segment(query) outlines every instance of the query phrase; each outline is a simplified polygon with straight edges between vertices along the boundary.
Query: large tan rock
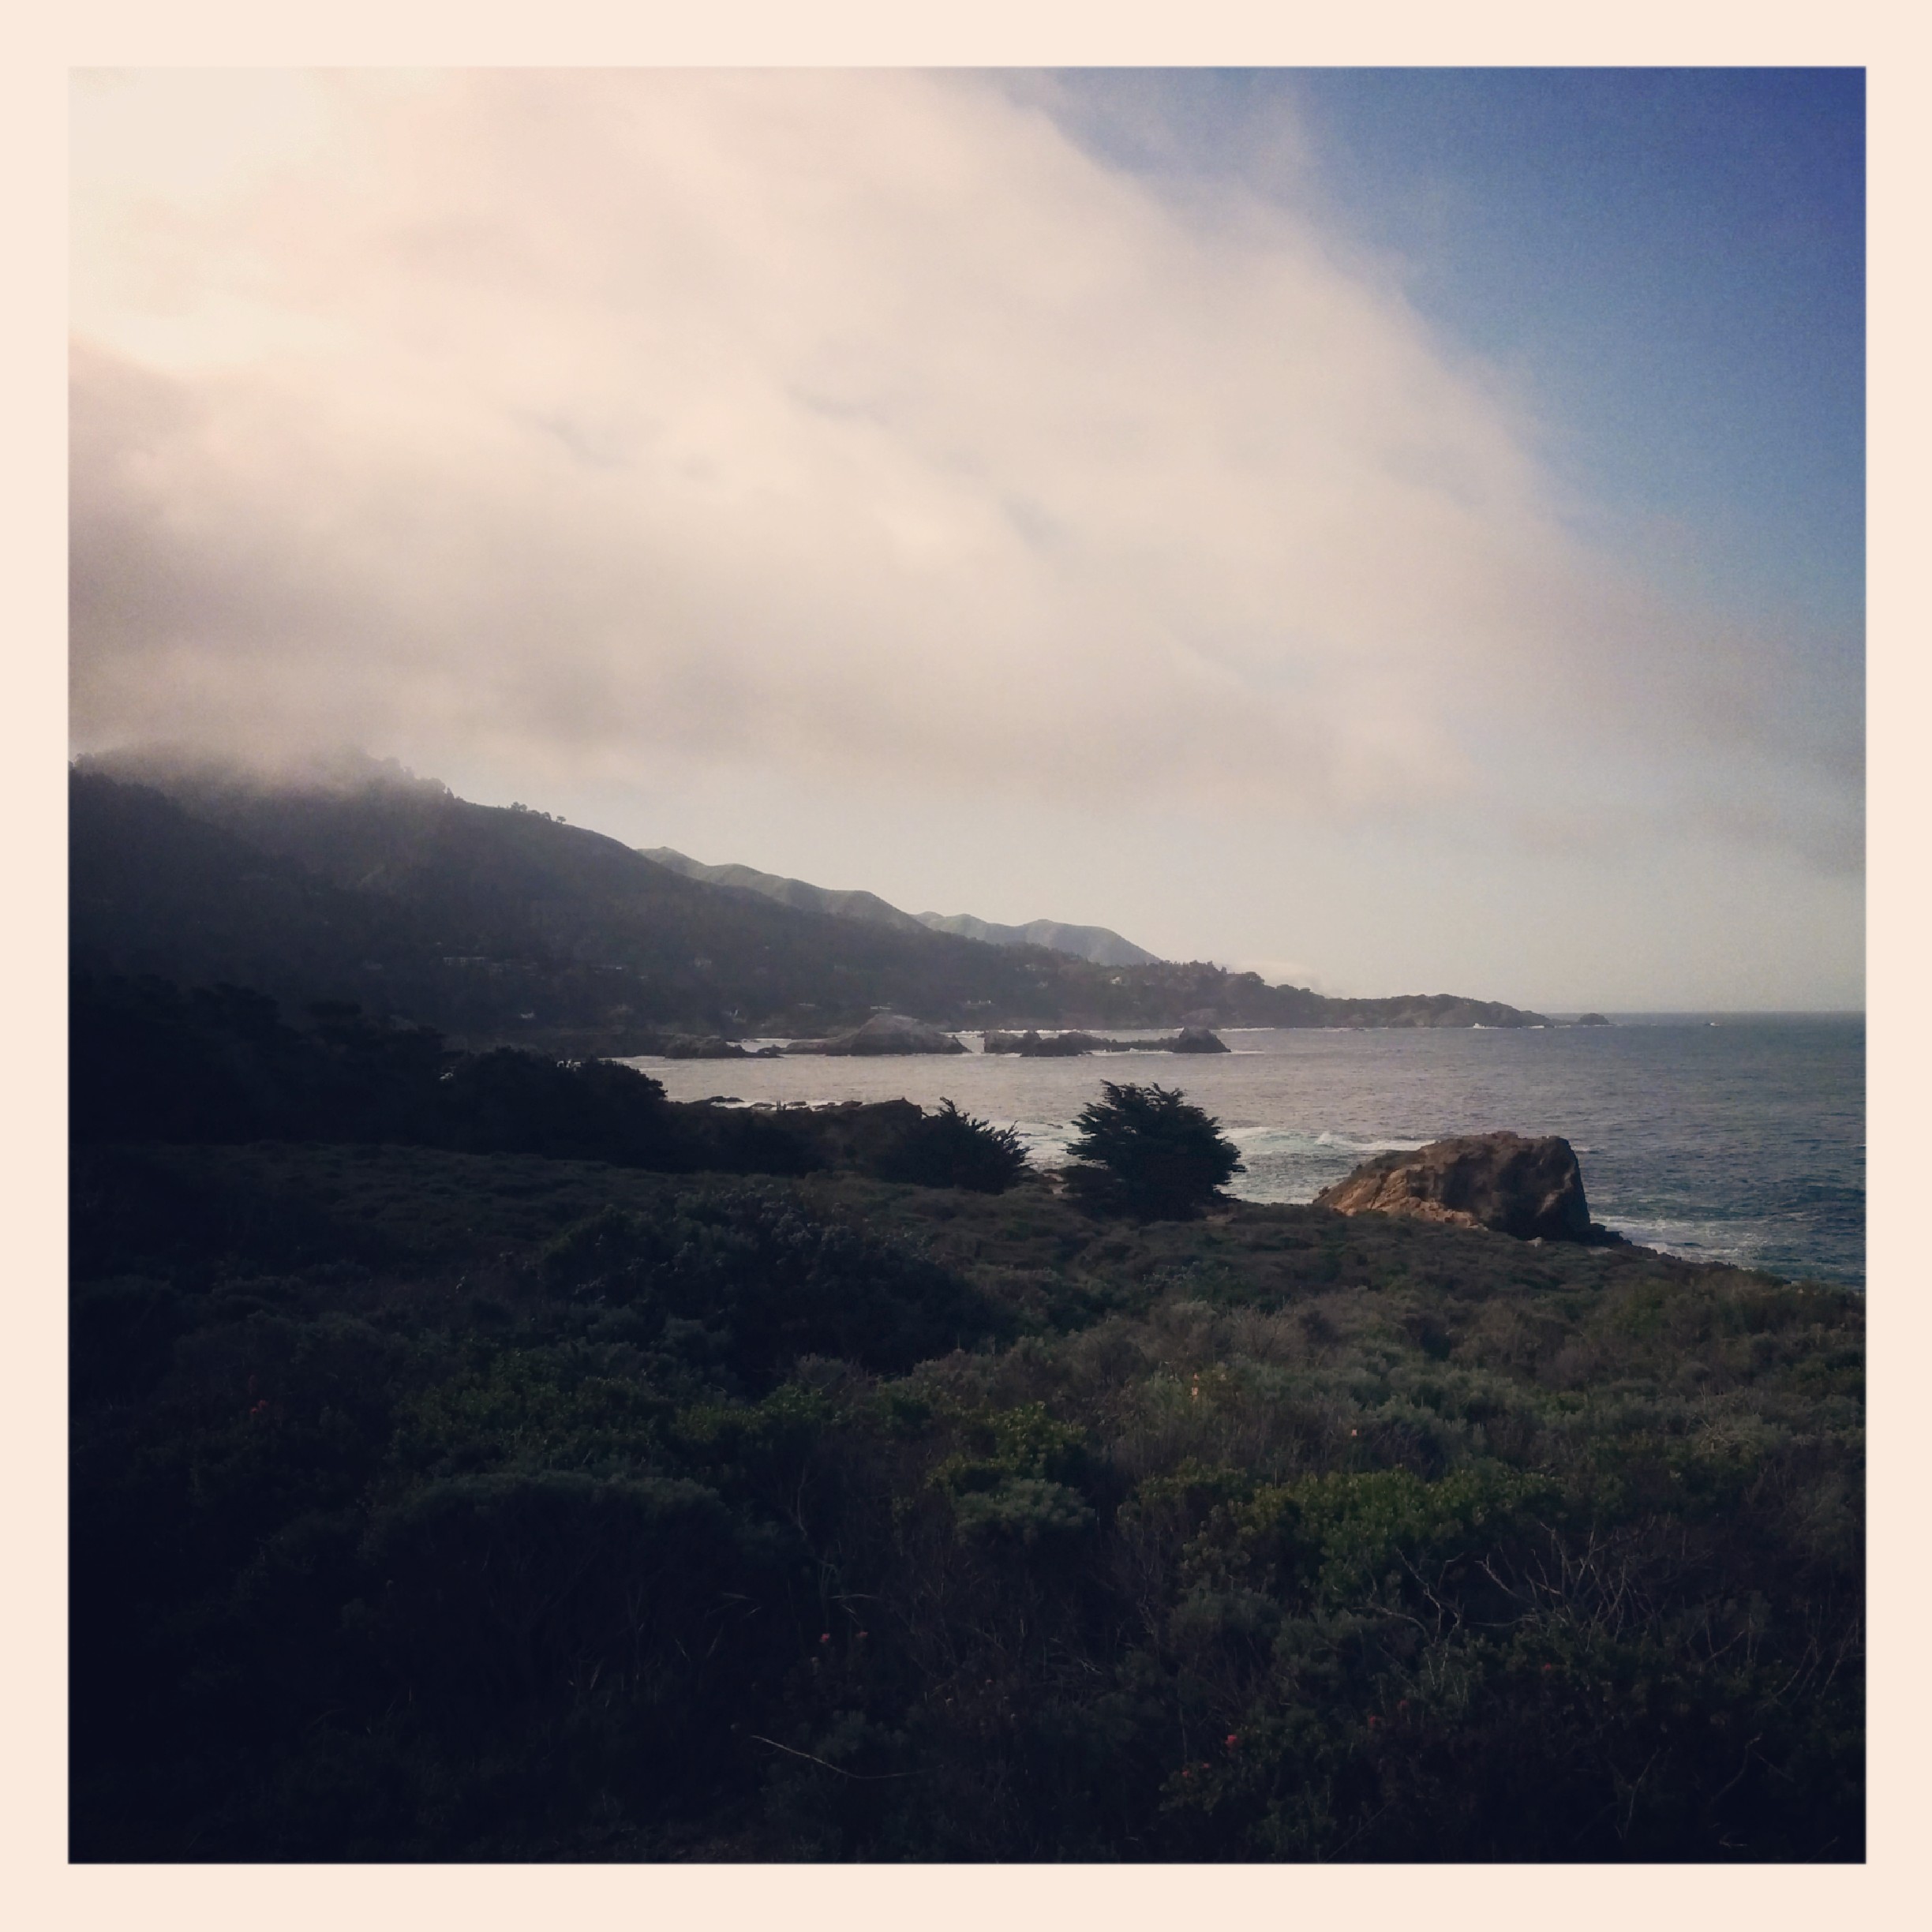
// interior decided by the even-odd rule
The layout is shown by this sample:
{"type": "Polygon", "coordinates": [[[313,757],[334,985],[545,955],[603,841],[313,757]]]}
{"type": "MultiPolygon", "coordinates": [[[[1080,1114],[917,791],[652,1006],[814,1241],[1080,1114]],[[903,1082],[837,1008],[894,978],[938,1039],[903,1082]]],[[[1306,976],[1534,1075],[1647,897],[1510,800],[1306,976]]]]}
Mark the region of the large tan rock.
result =
{"type": "Polygon", "coordinates": [[[1579,1164],[1567,1140],[1556,1136],[1533,1140],[1507,1131],[1440,1140],[1416,1150],[1386,1152],[1364,1163],[1343,1180],[1316,1195],[1315,1203],[1345,1214],[1379,1212],[1503,1232],[1520,1237],[1592,1242],[1616,1239],[1590,1220],[1579,1164]]]}

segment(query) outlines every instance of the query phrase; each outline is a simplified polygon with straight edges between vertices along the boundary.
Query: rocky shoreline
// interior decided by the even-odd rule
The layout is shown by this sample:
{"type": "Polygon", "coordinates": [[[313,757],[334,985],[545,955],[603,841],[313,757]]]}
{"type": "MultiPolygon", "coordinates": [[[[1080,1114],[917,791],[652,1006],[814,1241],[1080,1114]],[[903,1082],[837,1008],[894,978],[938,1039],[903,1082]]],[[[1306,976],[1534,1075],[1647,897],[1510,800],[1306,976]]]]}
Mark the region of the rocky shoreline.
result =
{"type": "MultiPolygon", "coordinates": [[[[646,1050],[670,1059],[728,1059],[773,1058],[788,1056],[874,1057],[966,1054],[971,1050],[956,1035],[903,1014],[881,1012],[854,1030],[829,1037],[794,1039],[752,1049],[723,1035],[676,1035],[654,1039],[646,1050]]],[[[1017,1032],[993,1028],[983,1035],[983,1053],[1032,1058],[1069,1058],[1096,1053],[1163,1052],[1188,1054],[1226,1053],[1230,1050],[1211,1028],[1189,1024],[1170,1037],[1125,1041],[1075,1029],[1043,1034],[1034,1028],[1017,1032]]]]}

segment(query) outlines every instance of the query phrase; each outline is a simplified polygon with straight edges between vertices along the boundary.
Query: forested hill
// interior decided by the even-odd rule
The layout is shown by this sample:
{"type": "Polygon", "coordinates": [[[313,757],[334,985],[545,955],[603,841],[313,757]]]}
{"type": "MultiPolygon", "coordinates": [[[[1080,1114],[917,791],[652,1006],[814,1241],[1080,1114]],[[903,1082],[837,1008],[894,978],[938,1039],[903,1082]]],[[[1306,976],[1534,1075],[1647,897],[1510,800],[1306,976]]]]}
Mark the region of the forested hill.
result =
{"type": "Polygon", "coordinates": [[[372,1014],[399,1014],[476,1045],[507,1039],[576,1054],[633,1052],[656,1029],[812,1035],[890,1007],[943,1025],[1169,1026],[1185,1021],[1283,1026],[1531,1024],[1543,1017],[1496,1004],[1439,995],[1377,1001],[1334,1000],[1198,962],[1108,968],[1037,947],[997,946],[939,932],[904,930],[784,906],[761,895],[683,878],[616,841],[520,807],[489,808],[459,799],[439,784],[381,771],[338,788],[281,789],[205,776],[142,784],[82,766],[70,779],[71,955],[77,972],[253,987],[296,1009],[316,999],[354,1000],[372,1014]]]}

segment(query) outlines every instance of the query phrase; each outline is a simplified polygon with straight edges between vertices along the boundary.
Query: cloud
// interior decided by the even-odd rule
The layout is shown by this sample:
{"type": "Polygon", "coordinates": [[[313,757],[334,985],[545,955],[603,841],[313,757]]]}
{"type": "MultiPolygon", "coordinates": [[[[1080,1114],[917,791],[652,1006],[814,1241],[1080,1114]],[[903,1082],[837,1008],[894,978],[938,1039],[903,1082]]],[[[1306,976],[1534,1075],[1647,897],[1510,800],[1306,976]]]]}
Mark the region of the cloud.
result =
{"type": "Polygon", "coordinates": [[[1462,814],[1488,836],[1628,846],[1685,828],[1856,863],[1856,721],[1813,680],[1801,650],[1675,605],[1576,537],[1536,455],[1536,426],[1482,371],[1458,362],[1308,214],[1238,192],[1178,200],[1072,137],[1052,95],[955,75],[601,73],[400,77],[133,75],[92,81],[77,99],[72,710],[83,744],[159,736],[258,751],[350,739],[425,764],[453,746],[611,782],[676,758],[1111,808],[1149,800],[1320,827],[1462,814]]]}

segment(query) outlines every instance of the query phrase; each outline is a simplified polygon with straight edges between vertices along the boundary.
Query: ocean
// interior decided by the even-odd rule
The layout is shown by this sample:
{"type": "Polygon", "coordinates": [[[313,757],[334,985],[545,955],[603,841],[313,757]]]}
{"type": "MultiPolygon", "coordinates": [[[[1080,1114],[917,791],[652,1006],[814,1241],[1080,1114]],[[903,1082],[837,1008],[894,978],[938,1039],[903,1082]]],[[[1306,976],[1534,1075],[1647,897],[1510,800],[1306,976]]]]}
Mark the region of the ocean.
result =
{"type": "Polygon", "coordinates": [[[1230,1191],[1254,1201],[1305,1202],[1371,1153],[1496,1128],[1567,1138],[1578,1155],[1592,1215],[1635,1241],[1687,1258],[1862,1287],[1865,1279],[1864,1020],[1858,1016],[1613,1015],[1610,1027],[1336,1031],[1226,1028],[1226,1055],[1110,1054],[1055,1060],[982,1054],[978,1035],[962,1033],[966,1056],[692,1061],[635,1058],[676,1100],[721,1096],[749,1106],[907,1097],[930,1107],[947,1096],[968,1113],[1017,1130],[1038,1163],[1062,1159],[1076,1115],[1107,1080],[1175,1086],[1215,1116],[1245,1159],[1230,1191]]]}

